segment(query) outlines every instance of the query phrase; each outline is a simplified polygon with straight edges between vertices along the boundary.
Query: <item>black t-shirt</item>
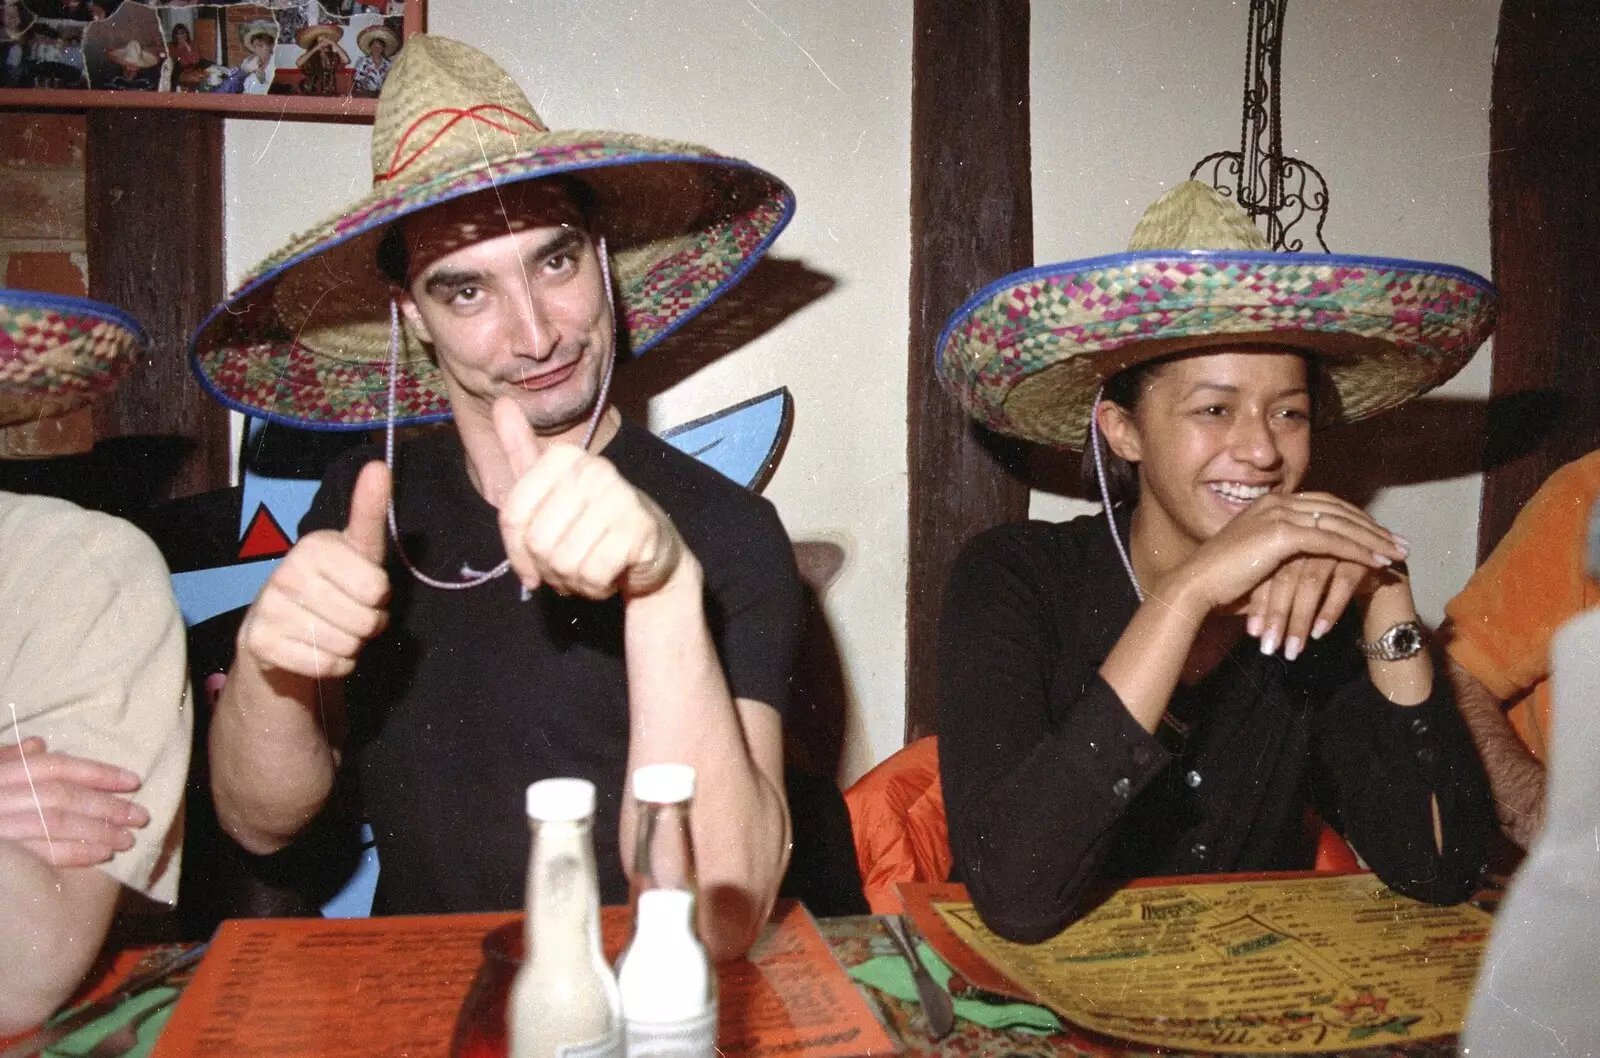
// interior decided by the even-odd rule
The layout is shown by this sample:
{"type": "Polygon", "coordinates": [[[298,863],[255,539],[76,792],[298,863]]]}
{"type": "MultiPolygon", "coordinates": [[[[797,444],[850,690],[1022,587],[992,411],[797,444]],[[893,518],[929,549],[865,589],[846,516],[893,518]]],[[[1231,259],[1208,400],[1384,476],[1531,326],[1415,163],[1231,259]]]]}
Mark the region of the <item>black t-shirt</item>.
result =
{"type": "MultiPolygon", "coordinates": [[[[351,727],[345,756],[380,852],[380,878],[375,910],[384,913],[441,913],[521,908],[529,845],[523,790],[533,781],[554,776],[584,777],[597,785],[595,844],[602,900],[621,903],[628,894],[618,846],[619,811],[625,787],[628,731],[621,602],[564,598],[545,588],[526,598],[514,573],[466,590],[441,590],[421,584],[400,563],[391,544],[386,562],[393,592],[390,628],[366,646],[346,687],[351,727]]],[[[652,497],[668,514],[705,570],[707,618],[732,694],[785,709],[801,614],[801,594],[791,546],[771,504],[626,421],[602,453],[630,483],[652,497]]],[[[444,430],[402,445],[396,457],[395,516],[410,563],[435,579],[454,581],[464,569],[490,570],[504,558],[495,509],[472,488],[457,431],[444,430]]],[[[383,455],[371,447],[349,452],[332,465],[300,531],[344,527],[354,480],[363,464],[383,455]]]]}

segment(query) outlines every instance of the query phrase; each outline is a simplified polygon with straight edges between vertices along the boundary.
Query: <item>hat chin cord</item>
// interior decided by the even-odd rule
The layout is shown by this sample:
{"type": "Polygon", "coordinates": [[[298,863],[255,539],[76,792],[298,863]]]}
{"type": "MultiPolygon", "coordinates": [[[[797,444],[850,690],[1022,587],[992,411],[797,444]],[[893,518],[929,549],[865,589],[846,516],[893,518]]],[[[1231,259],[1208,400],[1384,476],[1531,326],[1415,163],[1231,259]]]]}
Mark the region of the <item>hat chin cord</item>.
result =
{"type": "MultiPolygon", "coordinates": [[[[463,563],[460,580],[452,581],[436,579],[420,571],[406,554],[398,531],[392,483],[386,511],[389,535],[400,561],[414,578],[425,585],[442,590],[462,590],[474,588],[504,575],[511,569],[509,557],[490,570],[481,573],[463,563]]],[[[391,297],[391,325],[385,436],[385,460],[393,483],[395,460],[395,429],[400,322],[397,299],[391,297]]],[[[587,452],[593,440],[606,407],[616,362],[616,348],[614,340],[599,390],[581,446],[587,452]]],[[[598,241],[598,252],[605,291],[614,329],[616,325],[616,310],[606,245],[603,235],[598,241]]],[[[524,588],[523,597],[525,601],[529,594],[524,588]]]]}
{"type": "Polygon", "coordinates": [[[1102,441],[1098,426],[1098,407],[1103,397],[1103,386],[1097,389],[1090,417],[1090,433],[1096,474],[1109,530],[1117,551],[1140,604],[1145,601],[1145,596],[1133,568],[1129,554],[1116,528],[1102,456],[1102,441]]]}

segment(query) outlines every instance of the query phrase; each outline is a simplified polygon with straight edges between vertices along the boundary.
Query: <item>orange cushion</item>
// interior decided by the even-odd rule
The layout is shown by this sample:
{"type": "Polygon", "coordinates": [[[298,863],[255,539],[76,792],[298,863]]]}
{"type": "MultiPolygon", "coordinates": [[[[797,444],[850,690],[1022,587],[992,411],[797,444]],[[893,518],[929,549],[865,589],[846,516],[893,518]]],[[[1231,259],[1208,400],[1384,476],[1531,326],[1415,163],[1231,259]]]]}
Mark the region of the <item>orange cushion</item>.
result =
{"type": "Polygon", "coordinates": [[[942,882],[948,879],[952,861],[939,772],[936,737],[929,736],[916,741],[884,760],[851,786],[843,795],[850,813],[854,842],[865,894],[874,913],[898,913],[903,910],[892,886],[901,882],[942,882]]]}

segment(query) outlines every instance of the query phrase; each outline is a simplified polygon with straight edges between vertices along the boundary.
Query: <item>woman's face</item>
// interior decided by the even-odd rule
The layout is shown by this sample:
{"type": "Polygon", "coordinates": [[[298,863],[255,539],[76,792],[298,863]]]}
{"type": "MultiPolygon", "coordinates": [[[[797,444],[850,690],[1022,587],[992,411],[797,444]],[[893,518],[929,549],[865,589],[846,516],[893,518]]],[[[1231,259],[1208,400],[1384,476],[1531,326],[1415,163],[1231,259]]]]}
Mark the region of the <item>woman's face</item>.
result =
{"type": "Polygon", "coordinates": [[[190,41],[190,35],[186,26],[180,24],[173,27],[173,44],[180,44],[190,41]]]}
{"type": "Polygon", "coordinates": [[[1293,493],[1299,486],[1309,465],[1312,406],[1305,359],[1295,352],[1228,350],[1176,359],[1151,370],[1131,417],[1103,402],[1101,423],[1114,452],[1139,466],[1140,505],[1145,519],[1156,518],[1195,545],[1211,537],[1239,513],[1268,492],[1293,493]]]}
{"type": "Polygon", "coordinates": [[[264,61],[271,56],[274,46],[270,38],[263,36],[253,36],[249,42],[250,50],[260,59],[264,61]]]}

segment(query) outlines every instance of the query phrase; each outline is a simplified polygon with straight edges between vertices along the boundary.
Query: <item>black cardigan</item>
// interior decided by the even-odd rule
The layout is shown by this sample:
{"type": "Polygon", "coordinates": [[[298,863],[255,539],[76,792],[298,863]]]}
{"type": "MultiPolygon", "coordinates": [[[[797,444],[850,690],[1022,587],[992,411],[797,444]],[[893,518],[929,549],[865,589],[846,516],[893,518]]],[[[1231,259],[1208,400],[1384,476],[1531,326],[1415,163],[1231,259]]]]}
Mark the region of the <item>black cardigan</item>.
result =
{"type": "Polygon", "coordinates": [[[1167,716],[1187,718],[1188,731],[1166,719],[1154,736],[1142,729],[1098,671],[1139,605],[1100,514],[1063,523],[1026,522],[996,528],[970,541],[956,562],[945,600],[941,631],[940,769],[956,869],[986,923],[1001,936],[1030,943],[1053,935],[1091,909],[1099,883],[1142,876],[1310,868],[1315,850],[1302,818],[1308,805],[1337,827],[1384,882],[1401,893],[1433,903],[1456,903],[1472,894],[1483,865],[1493,816],[1487,780],[1441,669],[1427,703],[1395,707],[1373,687],[1355,643],[1360,630],[1354,611],[1292,663],[1260,655],[1256,639],[1245,636],[1202,682],[1176,691],[1167,716]],[[1445,848],[1437,852],[1429,800],[1437,796],[1445,848]]]}

